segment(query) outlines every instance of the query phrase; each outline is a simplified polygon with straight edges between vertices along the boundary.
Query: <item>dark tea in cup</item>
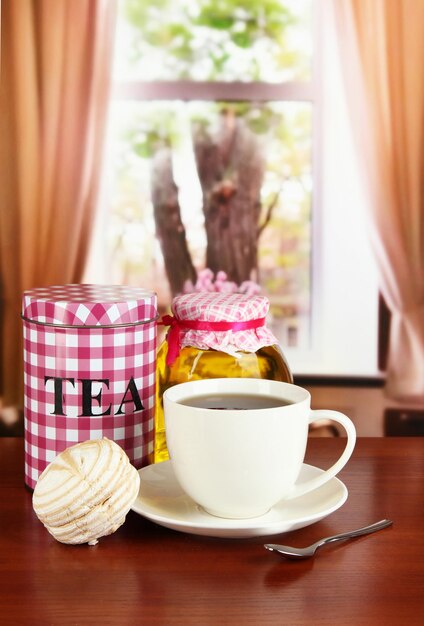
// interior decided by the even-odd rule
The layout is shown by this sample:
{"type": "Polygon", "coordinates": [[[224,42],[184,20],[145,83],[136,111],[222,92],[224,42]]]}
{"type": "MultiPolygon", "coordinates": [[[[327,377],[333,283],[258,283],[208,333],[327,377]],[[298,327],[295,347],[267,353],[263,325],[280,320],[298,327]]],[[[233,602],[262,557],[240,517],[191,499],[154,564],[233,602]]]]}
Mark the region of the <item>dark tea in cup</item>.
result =
{"type": "Polygon", "coordinates": [[[197,408],[221,410],[260,410],[270,408],[275,408],[290,405],[293,401],[277,397],[254,394],[240,394],[218,393],[216,394],[206,394],[192,397],[179,401],[183,405],[197,408]]]}

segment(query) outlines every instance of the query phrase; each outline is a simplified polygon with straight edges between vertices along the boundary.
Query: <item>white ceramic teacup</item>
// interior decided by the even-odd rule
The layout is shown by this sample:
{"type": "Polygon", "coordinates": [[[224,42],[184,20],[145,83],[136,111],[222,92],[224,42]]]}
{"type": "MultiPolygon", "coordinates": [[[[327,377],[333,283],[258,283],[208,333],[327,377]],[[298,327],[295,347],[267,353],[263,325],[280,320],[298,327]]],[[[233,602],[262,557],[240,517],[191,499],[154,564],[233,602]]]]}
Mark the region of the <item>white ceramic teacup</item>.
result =
{"type": "Polygon", "coordinates": [[[356,438],[355,426],[348,417],[336,411],[310,409],[310,395],[308,391],[296,385],[275,381],[241,378],[221,378],[200,380],[179,384],[168,389],[164,394],[164,407],[167,442],[174,472],[178,481],[185,492],[208,512],[219,517],[244,519],[262,515],[282,499],[291,499],[318,488],[336,475],[346,464],[354,449],[356,438]],[[342,425],[347,432],[347,443],[341,456],[329,469],[313,479],[296,485],[304,458],[308,437],[308,425],[319,419],[330,419],[342,425]],[[228,396],[240,395],[256,403],[255,397],[276,398],[278,404],[284,401],[290,403],[270,408],[229,409],[201,408],[187,404],[205,403],[204,396],[222,396],[223,406],[228,406],[228,396]]]}

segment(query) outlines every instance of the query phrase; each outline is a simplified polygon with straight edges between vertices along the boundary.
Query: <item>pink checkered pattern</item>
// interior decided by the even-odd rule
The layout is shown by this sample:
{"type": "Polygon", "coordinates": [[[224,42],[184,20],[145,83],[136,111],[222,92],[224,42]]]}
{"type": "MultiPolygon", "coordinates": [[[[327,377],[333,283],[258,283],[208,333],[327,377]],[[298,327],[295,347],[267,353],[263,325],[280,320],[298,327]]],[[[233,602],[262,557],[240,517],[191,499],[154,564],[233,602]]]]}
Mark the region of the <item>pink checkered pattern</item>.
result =
{"type": "MultiPolygon", "coordinates": [[[[269,300],[263,295],[247,296],[243,294],[231,294],[200,292],[181,295],[174,298],[172,306],[173,313],[177,319],[184,320],[212,321],[246,321],[266,317],[269,309],[269,300]]],[[[202,349],[215,349],[233,355],[240,351],[255,352],[262,347],[277,344],[278,341],[270,330],[265,326],[256,329],[239,331],[217,331],[181,330],[180,339],[180,347],[193,346],[202,349]]]]}
{"type": "Polygon", "coordinates": [[[115,441],[124,449],[135,466],[140,467],[152,462],[154,439],[155,372],[156,366],[156,296],[150,292],[120,288],[97,287],[90,290],[85,286],[65,286],[27,292],[24,296],[24,345],[25,481],[33,489],[40,473],[59,453],[69,446],[81,441],[106,437],[115,441]],[[132,319],[136,310],[144,315],[132,324],[124,325],[128,315],[132,319]],[[77,325],[65,325],[60,320],[72,318],[77,325]],[[93,300],[77,300],[89,292],[93,294],[93,300]],[[83,306],[90,312],[83,316],[88,325],[81,324],[83,306]],[[115,315],[114,304],[121,310],[121,317],[115,315]],[[117,295],[114,302],[112,294],[115,288],[117,295]],[[62,300],[64,291],[69,300],[62,300]],[[59,300],[53,300],[60,291],[59,300]],[[108,327],[99,324],[107,321],[108,327]],[[115,325],[109,326],[113,317],[115,325]],[[99,300],[94,301],[94,292],[99,300]]]}

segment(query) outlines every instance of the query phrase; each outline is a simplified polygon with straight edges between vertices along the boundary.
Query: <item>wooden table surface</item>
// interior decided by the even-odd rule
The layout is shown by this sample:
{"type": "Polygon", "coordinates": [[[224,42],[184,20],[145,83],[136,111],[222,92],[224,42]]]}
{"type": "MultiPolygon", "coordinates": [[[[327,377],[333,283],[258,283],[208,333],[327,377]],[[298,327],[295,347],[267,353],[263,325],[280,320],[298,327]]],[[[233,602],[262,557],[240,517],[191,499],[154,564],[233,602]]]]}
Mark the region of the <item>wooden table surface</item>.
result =
{"type": "MultiPolygon", "coordinates": [[[[394,525],[375,534],[322,549],[314,560],[298,562],[288,561],[264,549],[265,538],[223,539],[191,535],[160,527],[130,511],[126,523],[113,535],[102,539],[95,547],[57,544],[33,514],[30,492],[23,485],[23,439],[0,438],[0,623],[12,626],[20,624],[179,625],[214,626],[225,624],[240,626],[259,625],[313,625],[398,626],[424,624],[424,438],[359,438],[352,458],[339,476],[349,489],[349,499],[340,509],[323,520],[303,529],[272,537],[269,541],[305,545],[319,538],[358,527],[387,517],[393,520],[394,525]]],[[[326,468],[341,449],[344,440],[333,438],[310,439],[307,462],[326,468]]]]}

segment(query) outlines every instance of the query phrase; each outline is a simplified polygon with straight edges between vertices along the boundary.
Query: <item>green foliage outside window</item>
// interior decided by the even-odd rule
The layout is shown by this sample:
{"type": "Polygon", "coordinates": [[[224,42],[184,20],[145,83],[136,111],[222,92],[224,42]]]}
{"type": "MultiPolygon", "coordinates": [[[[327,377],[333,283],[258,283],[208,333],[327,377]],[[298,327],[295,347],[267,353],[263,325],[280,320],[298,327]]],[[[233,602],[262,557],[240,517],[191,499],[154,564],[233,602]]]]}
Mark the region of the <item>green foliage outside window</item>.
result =
{"type": "Polygon", "coordinates": [[[127,61],[144,80],[177,80],[182,79],[231,81],[235,80],[280,82],[286,80],[309,80],[311,51],[304,33],[310,33],[309,14],[310,0],[242,0],[123,0],[121,7],[129,28],[125,35],[129,38],[127,61]]]}

